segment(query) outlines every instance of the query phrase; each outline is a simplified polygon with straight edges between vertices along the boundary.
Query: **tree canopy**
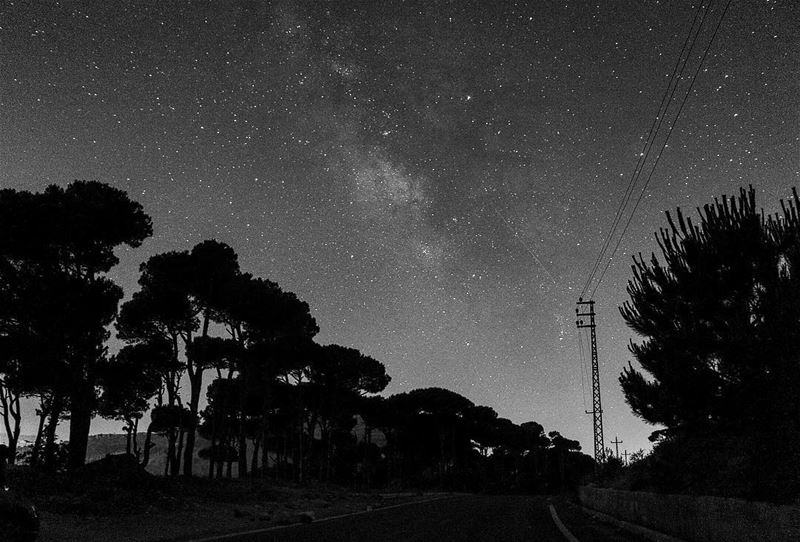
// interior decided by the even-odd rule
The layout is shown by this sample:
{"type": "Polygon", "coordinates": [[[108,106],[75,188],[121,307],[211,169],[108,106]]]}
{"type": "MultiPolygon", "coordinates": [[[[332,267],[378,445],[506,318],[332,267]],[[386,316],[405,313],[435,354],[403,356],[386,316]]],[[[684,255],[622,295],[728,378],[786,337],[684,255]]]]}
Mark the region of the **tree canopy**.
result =
{"type": "MultiPolygon", "coordinates": [[[[796,495],[798,488],[787,489],[786,480],[797,480],[797,473],[775,477],[778,467],[761,471],[763,462],[759,457],[764,449],[783,450],[775,464],[797,465],[797,444],[800,440],[800,354],[796,347],[800,330],[800,317],[796,309],[800,294],[800,201],[795,190],[790,201],[781,203],[781,212],[767,217],[757,206],[753,187],[729,198],[724,196],[698,210],[699,220],[694,222],[679,210],[674,217],[667,212],[668,225],[656,235],[661,255],[636,256],[627,290],[630,298],[620,309],[624,321],[643,339],[629,347],[640,368],[630,363],[620,376],[623,392],[634,413],[650,423],[666,427],[653,435],[686,443],[717,437],[717,445],[731,450],[729,456],[717,466],[695,469],[698,477],[712,471],[727,472],[729,476],[766,481],[796,495]],[[744,474],[727,471],[731,464],[747,465],[755,471],[744,474]],[[729,443],[736,442],[740,450],[735,453],[729,443]]],[[[666,444],[661,447],[664,454],[676,447],[666,444]]],[[[755,488],[750,497],[764,490],[755,488]]],[[[705,484],[686,482],[698,488],[705,484]]],[[[686,465],[696,460],[683,458],[686,465]]]]}
{"type": "Polygon", "coordinates": [[[538,422],[516,424],[448,389],[433,387],[382,396],[391,380],[384,363],[355,347],[314,342],[320,329],[308,303],[273,281],[242,270],[234,248],[212,239],[187,248],[152,255],[139,267],[138,288],[117,310],[124,293],[106,274],[119,262],[114,252],[120,245],[138,247],[153,229],[142,207],[121,191],[101,183],[77,181],[65,187],[51,186],[40,193],[0,189],[0,408],[12,448],[19,434],[21,397],[39,399],[40,425],[31,461],[42,455],[45,466],[56,466],[56,428],[66,417],[70,420],[69,461],[71,469],[84,463],[90,422],[94,414],[125,423],[126,450],[147,467],[153,456],[154,439],[165,439],[164,475],[192,475],[196,457],[208,460],[208,476],[274,476],[302,482],[312,479],[364,485],[404,485],[483,489],[490,487],[561,488],[567,472],[586,472],[587,464],[568,439],[549,439],[538,422]],[[123,345],[113,356],[106,351],[111,323],[123,345]],[[150,421],[140,448],[138,423],[149,413],[150,421]],[[207,446],[197,451],[197,434],[207,439],[207,446]]]}
{"type": "Polygon", "coordinates": [[[15,394],[41,393],[49,394],[49,452],[58,420],[68,406],[70,417],[70,466],[79,466],[84,461],[91,417],[95,408],[97,367],[105,355],[106,328],[114,319],[123,291],[104,274],[119,262],[113,251],[120,245],[138,247],[152,232],[151,222],[140,204],[129,199],[125,192],[99,182],[76,181],[63,188],[52,184],[41,193],[0,189],[0,334],[7,348],[3,370],[15,394]]]}
{"type": "Polygon", "coordinates": [[[700,223],[694,223],[678,211],[676,221],[667,213],[669,228],[660,230],[658,241],[663,261],[653,254],[648,262],[641,255],[634,260],[633,277],[628,286],[629,300],[620,309],[625,322],[645,340],[630,345],[630,350],[650,379],[630,365],[620,378],[626,399],[637,414],[649,422],[672,428],[701,428],[709,424],[758,423],[779,419],[775,408],[785,409],[797,404],[785,381],[796,381],[798,366],[793,346],[797,331],[797,316],[792,314],[790,301],[798,296],[793,270],[798,252],[796,222],[791,219],[796,205],[792,201],[783,216],[765,217],[756,208],[753,188],[734,198],[723,198],[699,211],[700,223]]]}

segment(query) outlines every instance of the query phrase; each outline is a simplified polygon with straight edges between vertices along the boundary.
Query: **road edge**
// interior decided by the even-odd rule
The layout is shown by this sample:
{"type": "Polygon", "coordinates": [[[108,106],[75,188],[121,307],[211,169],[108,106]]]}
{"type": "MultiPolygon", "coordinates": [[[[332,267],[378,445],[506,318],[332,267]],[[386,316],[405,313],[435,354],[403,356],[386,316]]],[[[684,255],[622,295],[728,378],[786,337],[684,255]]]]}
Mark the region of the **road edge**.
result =
{"type": "Polygon", "coordinates": [[[298,527],[306,525],[321,523],[347,517],[370,514],[384,510],[422,504],[452,498],[462,497],[465,494],[445,494],[426,499],[378,507],[370,510],[364,510],[342,514],[321,518],[310,523],[294,523],[286,525],[279,525],[257,529],[227,533],[218,535],[206,536],[188,539],[180,539],[184,542],[220,542],[235,539],[239,537],[254,535],[298,527]]]}
{"type": "Polygon", "coordinates": [[[548,503],[549,508],[551,516],[556,526],[568,542],[580,542],[569,530],[563,523],[558,516],[554,506],[552,503],[548,503]]]}
{"type": "Polygon", "coordinates": [[[599,521],[617,526],[618,527],[652,542],[685,542],[687,541],[648,528],[643,526],[625,521],[587,507],[582,505],[578,505],[584,513],[599,521]]]}

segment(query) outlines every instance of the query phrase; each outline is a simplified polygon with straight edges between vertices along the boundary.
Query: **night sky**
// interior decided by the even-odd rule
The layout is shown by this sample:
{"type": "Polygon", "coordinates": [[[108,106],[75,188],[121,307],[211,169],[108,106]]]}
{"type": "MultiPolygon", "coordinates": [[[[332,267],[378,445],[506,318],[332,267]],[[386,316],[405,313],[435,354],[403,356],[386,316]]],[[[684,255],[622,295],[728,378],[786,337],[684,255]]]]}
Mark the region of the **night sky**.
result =
{"type": "MultiPolygon", "coordinates": [[[[52,183],[94,178],[125,190],[154,218],[155,235],[139,249],[124,251],[113,275],[129,295],[135,290],[138,264],[154,253],[188,248],[211,237],[234,246],[244,269],[271,279],[309,303],[321,329],[317,341],[353,346],[383,362],[393,379],[388,393],[426,386],[445,386],[518,422],[534,420],[578,440],[592,454],[589,388],[583,391],[574,308],[622,197],[695,12],[690,2],[616,0],[612,2],[400,1],[265,2],[3,2],[0,15],[0,186],[37,191],[52,183]]],[[[689,210],[752,183],[768,212],[800,182],[800,43],[798,2],[733,0],[673,135],[612,265],[595,295],[607,442],[617,434],[629,451],[647,447],[651,427],[633,417],[623,399],[616,377],[630,358],[625,347],[632,335],[619,316],[632,253],[656,249],[653,232],[665,223],[663,211],[681,205],[689,210]]],[[[715,1],[696,48],[698,59],[725,2],[715,1]]],[[[117,431],[117,423],[95,421],[93,431],[117,431]]],[[[22,433],[34,432],[32,419],[22,433]]]]}

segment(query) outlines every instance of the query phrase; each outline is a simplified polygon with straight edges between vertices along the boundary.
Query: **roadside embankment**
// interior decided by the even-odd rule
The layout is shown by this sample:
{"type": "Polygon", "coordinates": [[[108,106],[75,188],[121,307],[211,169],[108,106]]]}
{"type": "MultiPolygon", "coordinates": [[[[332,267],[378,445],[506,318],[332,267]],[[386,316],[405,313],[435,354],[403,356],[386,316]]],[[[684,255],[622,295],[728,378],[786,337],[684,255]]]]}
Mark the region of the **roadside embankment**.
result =
{"type": "Polygon", "coordinates": [[[779,505],[726,498],[660,494],[584,487],[579,487],[578,496],[582,505],[620,520],[643,526],[680,539],[693,542],[759,542],[763,541],[790,542],[800,540],[800,507],[779,505]]]}
{"type": "MultiPolygon", "coordinates": [[[[35,505],[41,520],[39,542],[79,542],[96,540],[122,542],[151,542],[167,540],[186,540],[296,523],[307,523],[333,516],[375,510],[404,503],[426,500],[439,496],[414,492],[381,494],[369,491],[359,491],[343,486],[316,483],[300,484],[276,481],[269,478],[235,479],[215,479],[153,476],[145,472],[136,461],[126,457],[112,456],[85,466],[76,473],[48,473],[25,467],[11,467],[9,484],[23,502],[35,505]]],[[[0,542],[7,539],[0,527],[0,542]]]]}

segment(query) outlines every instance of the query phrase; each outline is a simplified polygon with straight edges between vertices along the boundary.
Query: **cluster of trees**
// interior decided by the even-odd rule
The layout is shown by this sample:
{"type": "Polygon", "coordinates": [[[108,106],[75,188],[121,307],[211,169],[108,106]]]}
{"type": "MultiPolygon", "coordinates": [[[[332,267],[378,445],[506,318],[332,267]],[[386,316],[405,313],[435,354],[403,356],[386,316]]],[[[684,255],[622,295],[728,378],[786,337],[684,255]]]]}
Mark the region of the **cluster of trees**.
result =
{"type": "Polygon", "coordinates": [[[137,248],[152,232],[151,221],[139,204],[130,200],[124,192],[97,182],[74,182],[66,188],[51,185],[42,193],[0,189],[0,376],[0,396],[4,422],[11,450],[15,451],[20,428],[20,398],[25,395],[38,398],[40,423],[32,461],[53,464],[56,453],[56,427],[63,417],[69,417],[69,464],[74,467],[82,463],[85,456],[91,419],[95,409],[96,385],[109,333],[107,328],[114,320],[123,291],[105,275],[118,261],[113,250],[122,244],[137,248]]]}
{"type": "MultiPolygon", "coordinates": [[[[240,454],[239,464],[242,474],[246,468],[246,441],[249,435],[260,445],[267,428],[268,386],[280,370],[295,370],[280,364],[302,360],[303,347],[309,348],[318,328],[306,304],[291,293],[282,291],[276,283],[241,272],[235,252],[227,245],[214,241],[197,244],[191,251],[170,252],[153,256],[141,266],[140,289],[121,308],[117,324],[118,334],[127,344],[109,363],[107,373],[116,379],[120,373],[128,373],[132,378],[121,395],[115,395],[116,385],[100,397],[103,414],[125,420],[128,434],[135,437],[143,410],[154,398],[156,404],[148,431],[166,434],[168,441],[168,471],[177,475],[182,462],[184,474],[191,475],[204,372],[215,372],[211,400],[217,411],[223,403],[235,402],[236,428],[222,439],[213,431],[212,440],[229,445],[235,442],[240,454]],[[263,415],[255,436],[253,405],[248,403],[253,389],[262,387],[264,403],[258,406],[263,415]],[[188,381],[188,401],[184,401],[180,386],[188,381]]],[[[368,391],[378,392],[388,383],[383,365],[352,350],[346,350],[347,356],[364,360],[359,369],[375,372],[377,380],[368,391]]],[[[150,446],[144,445],[145,464],[150,446]]],[[[332,347],[318,347],[325,351],[332,347]]]]}
{"type": "MultiPolygon", "coordinates": [[[[574,483],[593,470],[594,461],[580,451],[580,444],[553,431],[546,435],[540,423],[528,422],[519,425],[500,417],[492,408],[475,404],[457,393],[441,388],[422,388],[385,397],[363,393],[364,385],[342,385],[358,369],[342,367],[351,364],[341,347],[316,352],[306,352],[303,365],[282,373],[269,384],[268,428],[263,434],[265,390],[263,382],[252,391],[246,402],[251,406],[245,411],[252,449],[249,473],[297,481],[313,479],[371,487],[421,487],[432,486],[466,490],[492,490],[549,491],[574,483]],[[263,442],[261,461],[257,456],[259,442],[263,442]],[[343,378],[334,376],[344,370],[343,378]]],[[[200,430],[215,443],[204,452],[209,458],[209,476],[216,476],[231,475],[234,462],[242,474],[246,460],[239,452],[233,431],[241,421],[241,411],[237,411],[236,392],[230,394],[225,390],[236,386],[223,379],[216,379],[208,390],[209,406],[204,413],[200,430]]],[[[360,377],[361,382],[384,385],[384,373],[360,377]]]]}
{"type": "Polygon", "coordinates": [[[580,479],[593,471],[595,461],[581,452],[579,443],[564,437],[554,430],[546,435],[542,426],[534,421],[517,424],[500,417],[491,407],[474,404],[459,394],[440,388],[423,388],[385,398],[375,397],[362,410],[367,429],[377,427],[386,438],[386,446],[380,449],[368,442],[363,443],[362,482],[369,485],[373,479],[383,486],[398,482],[415,487],[430,485],[460,490],[487,491],[524,491],[531,492],[556,491],[565,486],[575,486],[580,479]]]}
{"type": "Polygon", "coordinates": [[[118,262],[113,250],[120,245],[136,246],[153,233],[149,216],[124,193],[99,182],[75,182],[64,188],[53,186],[38,194],[12,190],[0,190],[0,406],[10,447],[16,449],[21,419],[20,398],[38,398],[39,431],[29,461],[53,468],[61,451],[55,437],[59,421],[69,418],[68,464],[72,469],[84,464],[91,417],[96,414],[124,422],[128,449],[145,467],[150,460],[152,435],[163,435],[167,441],[165,475],[192,475],[196,453],[208,461],[207,476],[271,476],[304,481],[310,478],[368,485],[435,485],[476,489],[499,488],[552,489],[591,470],[593,463],[574,442],[533,422],[517,425],[451,391],[439,388],[421,389],[384,398],[378,395],[390,381],[383,364],[355,349],[313,342],[319,330],[307,304],[274,283],[241,270],[234,249],[218,241],[205,241],[188,250],[154,255],[140,266],[139,289],[121,307],[122,291],[106,274],[118,262]],[[124,346],[112,356],[106,347],[112,325],[124,346]],[[139,423],[149,410],[151,419],[141,444],[139,423]],[[211,443],[198,451],[197,435],[211,443]]]}
{"type": "Polygon", "coordinates": [[[644,420],[663,427],[652,435],[659,442],[646,462],[649,482],[668,490],[787,501],[800,494],[800,333],[800,206],[796,190],[791,201],[781,203],[781,213],[767,216],[757,208],[753,187],[735,197],[719,199],[699,210],[699,223],[678,212],[675,218],[667,213],[668,225],[657,236],[662,258],[634,258],[633,277],[626,288],[631,299],[620,308],[623,319],[645,340],[629,345],[642,370],[629,365],[619,377],[628,405],[644,420]]]}

